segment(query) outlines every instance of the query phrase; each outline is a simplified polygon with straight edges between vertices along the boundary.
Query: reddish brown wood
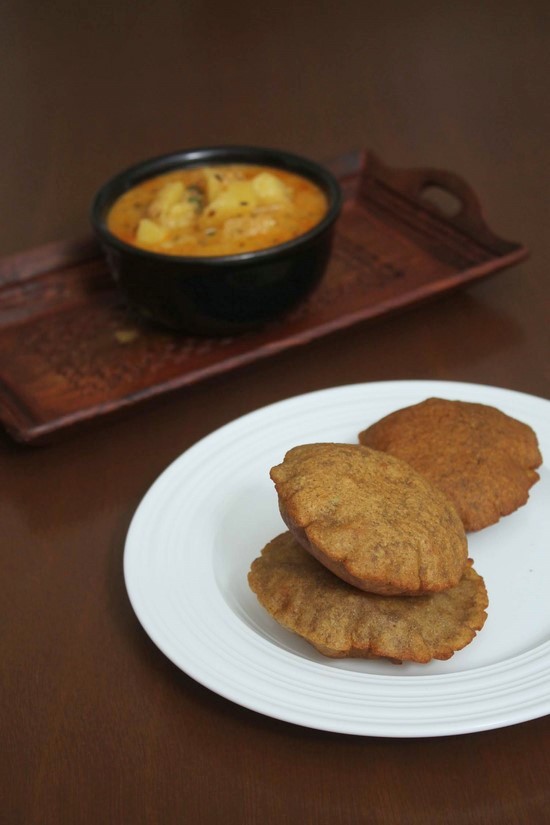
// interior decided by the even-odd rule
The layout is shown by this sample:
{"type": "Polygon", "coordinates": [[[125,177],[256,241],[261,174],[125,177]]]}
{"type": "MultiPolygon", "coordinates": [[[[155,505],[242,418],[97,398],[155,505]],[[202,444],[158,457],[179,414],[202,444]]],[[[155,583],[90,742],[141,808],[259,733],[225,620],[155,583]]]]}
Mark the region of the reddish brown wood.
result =
{"type": "Polygon", "coordinates": [[[497,238],[484,223],[476,195],[460,177],[444,170],[392,170],[367,151],[338,159],[333,165],[341,180],[346,197],[327,274],[318,290],[296,311],[259,331],[236,337],[214,338],[185,337],[148,326],[131,316],[116,292],[102,256],[91,242],[50,246],[0,262],[0,416],[8,431],[18,440],[30,443],[48,440],[89,420],[101,418],[212,376],[250,363],[357,323],[384,316],[485,277],[522,260],[528,254],[523,246],[497,238]],[[462,205],[459,214],[450,218],[421,198],[427,185],[436,185],[456,196],[462,205]]]}
{"type": "MultiPolygon", "coordinates": [[[[482,3],[391,2],[297,3],[136,1],[91,4],[77,0],[5,0],[0,26],[2,118],[0,256],[88,232],[88,207],[95,189],[118,169],[151,156],[194,145],[243,142],[284,148],[321,160],[367,144],[394,167],[452,169],[473,185],[497,234],[522,241],[532,254],[524,264],[401,313],[358,324],[167,394],[118,420],[112,418],[37,449],[18,444],[0,428],[0,818],[2,825],[454,825],[548,825],[550,805],[550,717],[483,733],[437,739],[402,740],[344,736],[305,729],[249,712],[202,687],[173,666],[151,642],[133,614],[124,586],[122,559],[127,526],[142,496],[166,466],[203,437],[241,415],[300,393],[348,383],[403,379],[446,379],[502,386],[550,398],[550,237],[548,216],[550,108],[547,104],[550,31],[547,0],[492,0],[482,3]]],[[[93,300],[99,306],[111,288],[106,274],[93,300]]],[[[63,314],[83,297],[68,290],[61,305],[63,314]]],[[[13,324],[22,323],[27,304],[18,294],[13,324]]],[[[34,278],[31,268],[27,295],[32,316],[34,278]]],[[[91,260],[84,283],[97,282],[91,260]]]]}

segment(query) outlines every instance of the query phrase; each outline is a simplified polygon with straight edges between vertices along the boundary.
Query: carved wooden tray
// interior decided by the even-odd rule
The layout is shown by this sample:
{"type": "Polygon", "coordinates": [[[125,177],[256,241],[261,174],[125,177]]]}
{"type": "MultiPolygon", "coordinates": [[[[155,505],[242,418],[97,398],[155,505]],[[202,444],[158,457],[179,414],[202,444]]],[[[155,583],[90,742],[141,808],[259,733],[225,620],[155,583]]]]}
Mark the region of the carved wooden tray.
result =
{"type": "Polygon", "coordinates": [[[94,241],[54,244],[0,261],[0,419],[13,438],[26,443],[41,443],[92,420],[97,420],[185,386],[360,322],[393,312],[487,276],[528,256],[524,246],[497,238],[484,222],[478,200],[468,185],[454,174],[438,170],[404,170],[388,168],[368,152],[352,154],[329,164],[340,180],[346,200],[337,228],[333,254],[324,280],[307,302],[281,320],[269,324],[260,331],[226,338],[186,337],[145,325],[130,314],[116,291],[99,248],[94,241]],[[460,208],[451,216],[427,198],[429,191],[449,192],[460,208]]]}

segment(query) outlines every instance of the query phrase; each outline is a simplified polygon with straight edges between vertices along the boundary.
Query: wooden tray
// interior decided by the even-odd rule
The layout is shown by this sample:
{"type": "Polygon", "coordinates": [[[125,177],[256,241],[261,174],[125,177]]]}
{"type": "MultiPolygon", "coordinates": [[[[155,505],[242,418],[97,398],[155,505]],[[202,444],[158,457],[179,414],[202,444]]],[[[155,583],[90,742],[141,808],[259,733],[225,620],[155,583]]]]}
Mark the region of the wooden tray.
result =
{"type": "Polygon", "coordinates": [[[103,256],[94,241],[54,244],[0,261],[0,419],[14,438],[25,443],[41,443],[84,423],[104,417],[212,376],[360,322],[393,312],[487,276],[528,256],[525,247],[497,238],[484,223],[477,198],[465,182],[452,173],[435,170],[401,170],[388,168],[368,152],[352,154],[329,164],[342,183],[345,201],[327,274],[315,293],[297,310],[257,332],[226,338],[183,337],[148,326],[132,317],[121,300],[110,277],[103,256]],[[437,189],[453,197],[460,208],[452,217],[426,197],[437,189]]]}

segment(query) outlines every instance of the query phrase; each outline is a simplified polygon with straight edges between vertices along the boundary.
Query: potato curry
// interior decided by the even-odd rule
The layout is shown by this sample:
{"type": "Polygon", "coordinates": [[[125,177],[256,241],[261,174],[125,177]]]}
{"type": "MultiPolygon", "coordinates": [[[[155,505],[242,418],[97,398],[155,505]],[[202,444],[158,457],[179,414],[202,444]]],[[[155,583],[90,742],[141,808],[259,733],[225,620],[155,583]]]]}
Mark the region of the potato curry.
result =
{"type": "Polygon", "coordinates": [[[266,248],[286,242],[305,233],[322,220],[328,209],[327,197],[319,187],[306,178],[284,170],[245,164],[230,164],[182,169],[146,180],[119,197],[108,214],[107,222],[109,230],[120,239],[130,244],[158,253],[185,256],[221,256],[239,254],[266,248]]]}

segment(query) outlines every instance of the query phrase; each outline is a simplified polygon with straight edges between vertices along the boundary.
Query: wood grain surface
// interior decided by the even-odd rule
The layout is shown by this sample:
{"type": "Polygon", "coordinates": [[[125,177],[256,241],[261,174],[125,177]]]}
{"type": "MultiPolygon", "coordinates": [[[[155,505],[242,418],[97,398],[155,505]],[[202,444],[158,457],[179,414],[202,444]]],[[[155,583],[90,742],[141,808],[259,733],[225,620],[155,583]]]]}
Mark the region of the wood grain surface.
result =
{"type": "Polygon", "coordinates": [[[532,253],[528,260],[492,278],[390,318],[353,327],[186,388],[143,409],[51,445],[29,448],[0,433],[0,822],[10,825],[58,825],[62,823],[279,825],[425,825],[537,825],[549,822],[550,718],[477,734],[418,740],[379,739],[323,733],[272,720],[228,702],[194,682],[172,665],[145,635],[128,602],[121,569],[124,540],[134,510],[154,479],[185,449],[221,425],[258,407],[310,390],[364,381],[416,378],[460,380],[506,387],[550,398],[550,289],[548,60],[550,33],[548,4],[539,0],[489,0],[485,4],[392,1],[383,5],[346,0],[339,4],[282,2],[274,5],[180,2],[87,4],[80,0],[6,2],[1,16],[3,145],[0,162],[4,206],[0,223],[0,257],[88,233],[87,210],[94,191],[113,171],[146,157],[186,146],[237,142],[278,146],[322,160],[368,145],[392,166],[449,169],[469,182],[480,198],[488,225],[501,237],[523,243],[532,253]]]}
{"type": "Polygon", "coordinates": [[[330,263],[319,287],[304,302],[283,317],[245,335],[186,336],[145,323],[130,312],[111,277],[104,254],[89,243],[61,243],[0,260],[0,420],[16,439],[25,443],[42,443],[184,387],[276,354],[364,321],[383,317],[473,283],[525,259],[529,252],[519,244],[499,239],[484,222],[476,195],[462,179],[448,171],[390,169],[366,150],[334,161],[333,166],[346,172],[338,175],[345,201],[337,224],[330,263]],[[425,198],[423,193],[433,187],[459,203],[457,214],[448,215],[425,198]]]}

